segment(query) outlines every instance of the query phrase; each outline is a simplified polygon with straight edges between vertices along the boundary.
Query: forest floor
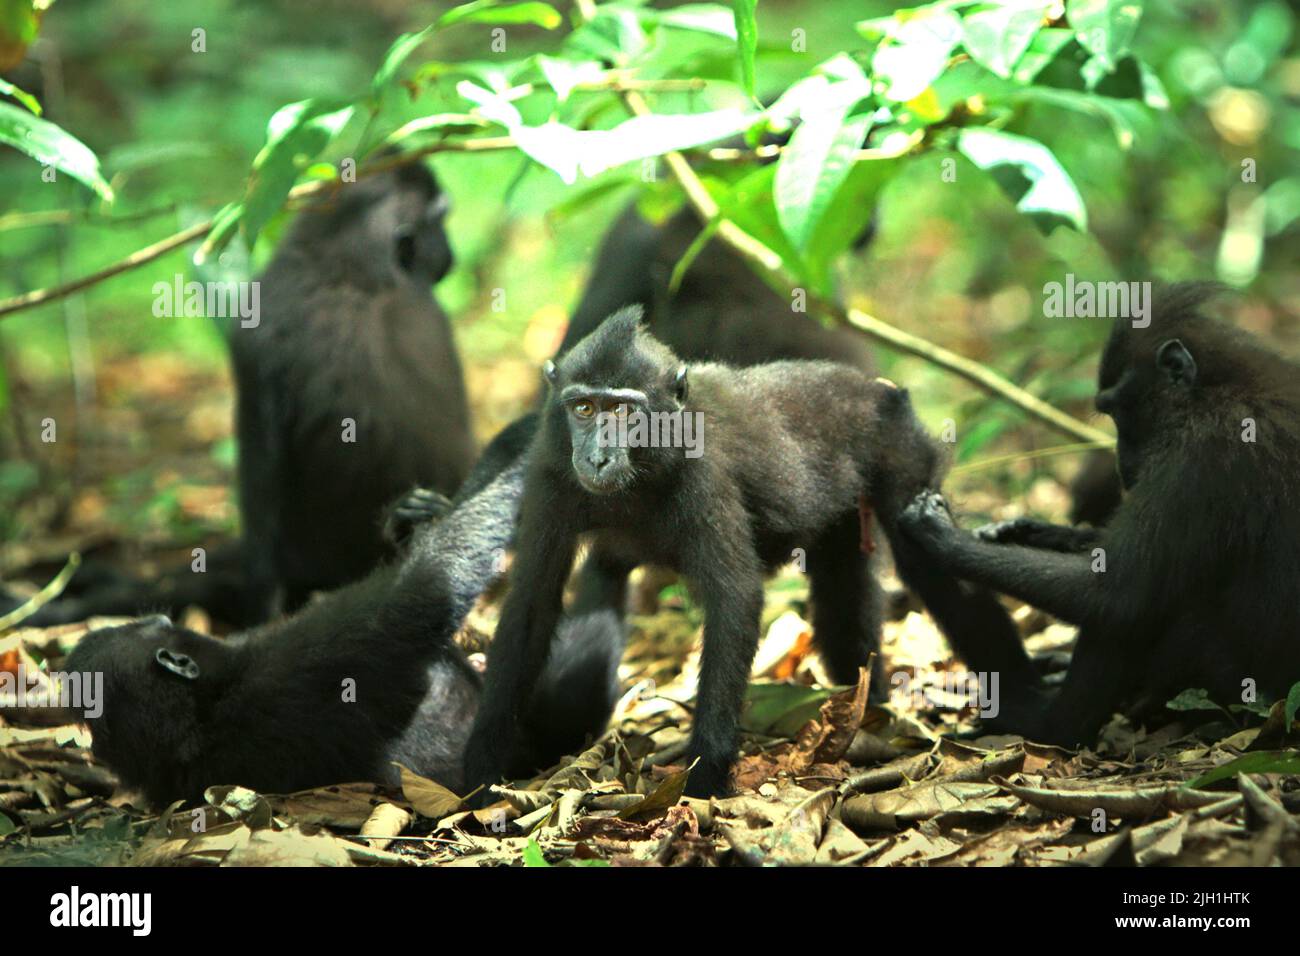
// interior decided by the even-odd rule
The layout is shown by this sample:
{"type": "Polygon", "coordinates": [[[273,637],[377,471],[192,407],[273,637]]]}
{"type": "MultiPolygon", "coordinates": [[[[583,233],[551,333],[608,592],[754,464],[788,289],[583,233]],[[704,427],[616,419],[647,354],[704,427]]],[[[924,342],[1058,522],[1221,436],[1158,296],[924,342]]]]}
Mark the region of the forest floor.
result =
{"type": "MultiPolygon", "coordinates": [[[[608,733],[583,753],[498,793],[499,803],[480,811],[461,810],[459,796],[409,772],[397,789],[348,782],[283,797],[235,787],[211,787],[201,816],[191,806],[149,807],[91,758],[89,730],[58,709],[5,707],[0,715],[0,864],[225,865],[836,865],[841,866],[1300,865],[1300,736],[1282,705],[1220,709],[1192,689],[1159,715],[1141,722],[1117,715],[1088,750],[1069,751],[1010,736],[979,736],[977,713],[992,687],[972,687],[929,617],[900,601],[884,629],[882,653],[891,696],[884,707],[868,703],[865,680],[850,688],[830,687],[812,647],[803,576],[788,571],[770,583],[761,643],[743,721],[744,735],[733,796],[706,802],[681,798],[698,660],[701,617],[679,586],[642,585],[622,674],[626,691],[608,733]]],[[[101,550],[140,574],[168,564],[200,538],[220,537],[232,520],[227,468],[210,451],[230,419],[225,382],[143,362],[107,373],[130,383],[125,400],[103,412],[106,438],[77,465],[90,477],[60,500],[32,495],[14,520],[29,528],[60,528],[6,552],[3,572],[22,567],[38,583],[72,549],[101,550]],[[145,459],[149,472],[135,481],[109,480],[145,459]]],[[[0,635],[0,671],[57,666],[95,622],[0,635]]],[[[1013,612],[1032,653],[1049,669],[1064,667],[1074,630],[1022,606],[1013,612]]],[[[459,636],[469,652],[480,652],[494,626],[497,606],[482,605],[459,636]]],[[[203,631],[212,625],[197,611],[184,623],[203,631]]]]}

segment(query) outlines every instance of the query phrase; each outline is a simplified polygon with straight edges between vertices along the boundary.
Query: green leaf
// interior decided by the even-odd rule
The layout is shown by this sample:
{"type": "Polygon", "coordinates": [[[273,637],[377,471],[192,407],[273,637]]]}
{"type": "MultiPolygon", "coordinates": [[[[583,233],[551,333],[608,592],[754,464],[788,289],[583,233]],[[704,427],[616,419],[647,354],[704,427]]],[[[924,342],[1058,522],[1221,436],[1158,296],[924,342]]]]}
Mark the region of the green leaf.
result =
{"type": "Polygon", "coordinates": [[[1177,711],[1222,711],[1222,707],[1211,699],[1207,690],[1200,688],[1191,688],[1185,690],[1166,703],[1166,708],[1177,711]]]}
{"type": "Polygon", "coordinates": [[[842,254],[861,239],[873,217],[882,188],[900,169],[903,161],[898,158],[878,158],[855,161],[846,179],[835,193],[829,204],[831,214],[824,215],[809,239],[804,252],[806,268],[814,288],[824,294],[832,292],[832,268],[842,254]]]}
{"type": "Polygon", "coordinates": [[[100,164],[97,155],[79,140],[56,125],[12,104],[0,102],[0,140],[27,154],[43,165],[48,165],[72,177],[93,190],[108,203],[113,201],[113,191],[100,172],[100,164]]]}
{"type": "Polygon", "coordinates": [[[1043,17],[1050,4],[1034,0],[1018,3],[1010,3],[966,15],[963,20],[963,46],[975,61],[1003,78],[1010,78],[1013,68],[1028,48],[1043,24],[1043,17]]]}
{"type": "Polygon", "coordinates": [[[757,0],[732,0],[732,4],[742,78],[742,86],[748,96],[755,97],[755,58],[757,46],[756,8],[757,0]]]}
{"type": "Polygon", "coordinates": [[[16,826],[10,818],[4,814],[0,814],[0,836],[4,836],[16,831],[16,826]]]}
{"type": "Polygon", "coordinates": [[[577,61],[538,55],[537,62],[547,82],[551,86],[560,102],[566,101],[574,88],[579,84],[599,82],[605,75],[605,68],[599,61],[591,60],[577,61]]]}
{"type": "Polygon", "coordinates": [[[1271,705],[1262,701],[1257,701],[1249,703],[1237,703],[1229,705],[1228,710],[1231,713],[1248,713],[1267,718],[1271,711],[1271,705]]]}
{"type": "Polygon", "coordinates": [[[798,251],[805,251],[814,231],[830,207],[831,200],[853,167],[855,154],[862,144],[870,124],[870,117],[864,114],[848,119],[848,113],[856,105],[857,99],[846,97],[822,110],[805,114],[778,161],[774,184],[774,197],[778,218],[785,233],[798,251]]]}
{"type": "Polygon", "coordinates": [[[1298,711],[1300,713],[1300,682],[1298,682],[1291,687],[1286,699],[1284,707],[1285,727],[1285,731],[1289,733],[1298,711]]]}
{"type": "Polygon", "coordinates": [[[235,235],[242,219],[244,207],[242,201],[225,205],[214,217],[214,225],[205,240],[195,252],[193,259],[196,266],[201,266],[224,249],[235,235]]]}
{"type": "Polygon", "coordinates": [[[887,84],[882,94],[890,100],[905,102],[919,95],[942,73],[953,50],[962,37],[962,23],[959,17],[947,10],[923,8],[920,12],[898,25],[875,51],[872,61],[872,74],[887,84]]]}
{"type": "Polygon", "coordinates": [[[402,65],[414,50],[430,36],[436,27],[430,26],[418,32],[403,34],[390,46],[372,80],[371,87],[371,96],[377,99],[381,97],[384,91],[396,75],[402,65]]]}
{"type": "Polygon", "coordinates": [[[729,186],[706,181],[719,204],[723,218],[731,221],[776,253],[804,284],[813,286],[819,294],[830,291],[816,286],[798,251],[793,248],[780,225],[774,202],[774,180],[777,167],[773,164],[767,164],[743,173],[740,179],[729,186]]]}
{"type": "Polygon", "coordinates": [[[612,174],[611,176],[597,181],[587,189],[577,188],[565,191],[565,198],[549,207],[545,215],[548,224],[555,225],[610,196],[641,183],[640,178],[627,175],[612,174]]]}
{"type": "Polygon", "coordinates": [[[749,732],[769,734],[776,736],[793,736],[807,721],[817,717],[822,703],[845,688],[817,688],[786,682],[752,683],[747,687],[740,725],[749,732]]]}
{"type": "Polygon", "coordinates": [[[416,118],[388,134],[381,142],[381,148],[387,148],[415,139],[419,139],[425,134],[434,134],[434,138],[442,139],[449,133],[468,133],[480,130],[487,125],[482,118],[466,113],[438,113],[416,118]]]}
{"type": "Polygon", "coordinates": [[[1087,230],[1087,215],[1081,196],[1072,180],[1048,148],[1035,140],[999,131],[986,129],[965,129],[959,136],[958,149],[978,167],[990,173],[1002,188],[1015,202],[1019,210],[1032,218],[1045,233],[1059,225],[1064,224],[1082,232],[1087,230]]]}
{"type": "Polygon", "coordinates": [[[514,105],[503,97],[465,80],[457,88],[460,95],[476,103],[486,118],[505,127],[515,139],[520,150],[542,165],[553,170],[568,184],[576,183],[579,174],[590,177],[628,162],[658,156],[668,152],[712,143],[741,133],[763,115],[755,110],[725,109],[693,114],[657,114],[634,117],[606,130],[578,130],[554,120],[540,126],[526,126],[514,105]]]}
{"type": "Polygon", "coordinates": [[[262,227],[283,205],[298,176],[300,167],[305,167],[340,133],[353,114],[355,107],[336,100],[320,100],[312,99],[291,104],[276,112],[268,124],[268,141],[254,161],[250,183],[243,202],[242,226],[245,239],[251,249],[262,227]]]}
{"type": "Polygon", "coordinates": [[[595,17],[572,32],[564,42],[565,49],[593,59],[605,60],[618,65],[639,55],[646,48],[648,41],[637,10],[611,4],[597,6],[595,17]]]}
{"type": "Polygon", "coordinates": [[[563,21],[559,12],[550,4],[539,2],[502,3],[498,0],[477,0],[456,7],[439,17],[436,27],[445,27],[458,23],[468,22],[494,24],[529,24],[552,30],[559,26],[563,21]]]}
{"type": "Polygon", "coordinates": [[[7,65],[16,65],[22,61],[27,48],[37,37],[43,16],[48,8],[49,3],[38,4],[32,0],[0,0],[0,50],[7,65]]]}
{"type": "Polygon", "coordinates": [[[522,855],[523,863],[526,868],[533,867],[540,867],[549,868],[550,864],[545,860],[543,852],[539,845],[535,839],[530,839],[525,847],[522,855]]]}
{"type": "Polygon", "coordinates": [[[1060,28],[1045,28],[1039,30],[1017,62],[1010,76],[1017,82],[1027,84],[1033,82],[1040,72],[1060,54],[1061,50],[1074,40],[1074,35],[1071,30],[1060,28]]]}
{"type": "Polygon", "coordinates": [[[1040,102],[1059,109],[1065,109],[1101,118],[1110,125],[1118,146],[1126,152],[1133,146],[1138,134],[1138,126],[1150,125],[1150,117],[1141,103],[1137,100],[1112,98],[1070,90],[1033,86],[1017,90],[1009,98],[1015,101],[1040,102]]]}
{"type": "Polygon", "coordinates": [[[1246,754],[1228,762],[1187,783],[1186,788],[1199,789],[1216,782],[1234,777],[1240,774],[1267,773],[1295,774],[1300,773],[1300,754],[1293,751],[1262,751],[1246,754]]]}
{"type": "Polygon", "coordinates": [[[1099,67],[1106,72],[1112,72],[1119,60],[1129,51],[1142,11],[1142,4],[1136,0],[1069,0],[1067,7],[1068,18],[1081,45],[1097,58],[1099,67]]]}
{"type": "Polygon", "coordinates": [[[699,3],[697,4],[686,4],[656,13],[656,21],[659,25],[718,36],[735,42],[738,38],[737,15],[736,10],[720,4],[699,3]]]}
{"type": "Polygon", "coordinates": [[[15,99],[35,115],[40,116],[43,111],[39,102],[34,96],[0,77],[0,94],[8,95],[15,99]]]}
{"type": "Polygon", "coordinates": [[[694,262],[712,240],[722,221],[720,214],[707,222],[675,264],[671,272],[669,282],[669,291],[674,294],[678,291],[686,273],[694,262]]]}

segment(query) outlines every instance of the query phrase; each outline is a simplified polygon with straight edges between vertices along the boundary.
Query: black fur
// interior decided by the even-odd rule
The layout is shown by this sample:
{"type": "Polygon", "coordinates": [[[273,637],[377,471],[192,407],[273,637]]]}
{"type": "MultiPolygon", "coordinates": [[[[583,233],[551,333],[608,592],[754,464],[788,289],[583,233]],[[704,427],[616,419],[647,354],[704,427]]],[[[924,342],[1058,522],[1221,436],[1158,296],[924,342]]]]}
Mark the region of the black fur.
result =
{"type": "MultiPolygon", "coordinates": [[[[75,585],[68,598],[43,607],[28,623],[39,626],[82,620],[92,615],[130,615],[160,610],[174,616],[193,603],[206,607],[219,619],[235,626],[259,623],[281,608],[294,610],[315,590],[328,590],[362,577],[394,550],[382,530],[389,505],[415,485],[448,495],[464,480],[474,456],[462,374],[447,317],[431,295],[431,286],[451,269],[451,253],[443,223],[446,201],[430,171],[411,165],[340,187],[333,199],[301,212],[260,280],[260,322],[249,329],[233,318],[228,329],[237,395],[238,478],[243,530],[242,555],[213,550],[203,575],[185,567],[148,582],[121,575],[98,587],[75,585]],[[356,421],[356,442],[343,442],[344,418],[356,421]]],[[[73,578],[89,578],[86,567],[73,578]]]]}
{"type": "Polygon", "coordinates": [[[1087,524],[1097,528],[1106,524],[1118,509],[1122,496],[1122,488],[1118,474],[1116,457],[1111,451],[1094,451],[1087,456],[1070,484],[1071,504],[1070,519],[1073,524],[1087,524]]]}
{"type": "MultiPolygon", "coordinates": [[[[223,641],[174,626],[164,617],[88,634],[67,660],[65,670],[104,673],[104,714],[91,722],[94,754],[156,803],[199,796],[207,785],[237,783],[270,793],[354,780],[396,781],[392,760],[459,790],[464,745],[478,702],[481,681],[452,640],[472,604],[496,575],[498,556],[512,539],[526,464],[521,455],[508,453],[533,426],[523,421],[494,442],[453,509],[439,523],[416,528],[404,560],[308,605],[295,615],[223,641]],[[344,700],[344,680],[355,681],[355,701],[344,700]],[[179,673],[186,660],[198,667],[192,680],[179,673]]],[[[602,730],[618,692],[615,668],[623,645],[622,601],[597,595],[579,603],[561,625],[555,662],[541,682],[532,733],[517,758],[518,769],[546,766],[602,730]]]]}
{"type": "Polygon", "coordinates": [[[1206,688],[1221,703],[1241,700],[1244,680],[1254,681],[1261,695],[1280,697],[1300,678],[1300,516],[1300,368],[1251,337],[1202,314],[1207,287],[1188,284],[1158,291],[1149,328],[1137,329],[1126,319],[1117,321],[1102,357],[1097,408],[1115,419],[1125,498],[1108,526],[1095,533],[1040,524],[1029,533],[983,539],[957,529],[941,496],[923,493],[908,507],[901,522],[905,537],[943,572],[1023,600],[1081,628],[1073,659],[1061,692],[1050,696],[1038,682],[1008,621],[950,632],[959,653],[976,670],[1003,670],[1001,726],[1041,740],[1064,744],[1086,742],[1118,707],[1141,698],[1160,703],[1190,687],[1206,688]],[[1256,441],[1242,441],[1246,418],[1256,424],[1256,441]],[[1098,555],[1104,555],[1105,572],[1094,570],[1098,555]]]}
{"type": "Polygon", "coordinates": [[[463,379],[447,318],[429,292],[451,266],[451,253],[443,223],[446,201],[428,169],[412,164],[341,188],[333,202],[301,213],[261,280],[263,319],[255,329],[232,324],[230,339],[238,396],[239,484],[249,584],[260,612],[269,611],[278,595],[289,610],[300,605],[313,590],[328,590],[364,576],[387,552],[380,530],[385,508],[414,485],[450,494],[467,475],[474,455],[463,379]],[[356,443],[342,441],[343,419],[356,421],[356,443]]]}
{"type": "Polygon", "coordinates": [[[659,226],[649,223],[631,205],[611,226],[601,243],[588,285],[572,317],[560,352],[566,351],[597,328],[606,317],[625,306],[641,306],[648,329],[678,355],[689,361],[717,361],[735,365],[750,365],[782,359],[820,359],[840,361],[869,371],[875,366],[866,339],[852,330],[827,328],[808,315],[794,312],[791,301],[769,288],[724,241],[713,239],[696,256],[677,291],[670,290],[671,272],[701,231],[698,219],[690,209],[681,210],[659,226]]]}
{"type": "Polygon", "coordinates": [[[879,603],[869,555],[860,548],[859,503],[863,495],[881,512],[896,512],[921,488],[936,483],[943,456],[916,422],[906,391],[847,366],[826,362],[781,362],[744,369],[708,364],[684,368],[673,352],[641,329],[639,309],[619,311],[559,360],[529,464],[513,584],[491,649],[483,703],[466,753],[467,783],[495,783],[506,770],[521,734],[522,709],[545,662],[579,535],[592,531],[597,554],[628,567],[647,561],[680,570],[700,598],[706,613],[702,674],[690,753],[702,761],[692,773],[688,793],[709,794],[724,791],[737,744],[736,723],[757,641],[765,572],[793,559],[796,547],[805,549],[813,582],[815,635],[835,679],[852,683],[878,643],[879,603]],[[682,447],[606,447],[592,436],[597,416],[584,406],[595,405],[601,413],[703,412],[703,456],[690,459],[682,447]]]}

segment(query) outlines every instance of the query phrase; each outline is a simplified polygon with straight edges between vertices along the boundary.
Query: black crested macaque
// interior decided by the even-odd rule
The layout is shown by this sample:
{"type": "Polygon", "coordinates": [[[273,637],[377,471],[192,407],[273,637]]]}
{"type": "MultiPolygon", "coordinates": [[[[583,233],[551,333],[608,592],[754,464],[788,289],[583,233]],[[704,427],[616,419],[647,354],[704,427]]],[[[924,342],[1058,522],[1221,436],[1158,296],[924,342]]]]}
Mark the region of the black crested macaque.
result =
{"type": "MultiPolygon", "coordinates": [[[[394,760],[457,791],[462,787],[463,749],[480,696],[480,678],[452,639],[474,601],[498,574],[497,557],[513,537],[525,466],[520,452],[536,427],[530,416],[498,435],[441,522],[416,526],[404,559],[309,605],[295,615],[223,641],[175,626],[163,616],[86,635],[64,664],[67,671],[104,673],[103,713],[91,721],[94,755],[155,803],[198,798],[207,786],[229,782],[278,793],[361,779],[393,784],[398,778],[394,760]]],[[[520,772],[548,765],[602,731],[618,695],[617,670],[623,640],[622,599],[582,590],[560,627],[556,653],[537,688],[528,731],[515,768],[520,772]]]]}
{"type": "MultiPolygon", "coordinates": [[[[737,254],[721,240],[713,239],[696,255],[677,290],[669,288],[673,270],[698,236],[702,227],[692,209],[683,209],[658,226],[646,220],[632,204],[618,218],[603,237],[588,284],[574,312],[560,350],[561,354],[597,328],[613,312],[635,304],[643,309],[649,331],[682,358],[691,361],[716,361],[743,366],[783,359],[821,359],[843,362],[869,371],[875,366],[866,338],[848,329],[827,327],[808,316],[795,313],[790,301],[769,288],[737,254]]],[[[858,248],[870,241],[870,227],[858,238],[858,248]]]]}
{"type": "MultiPolygon", "coordinates": [[[[702,226],[691,208],[682,209],[660,224],[650,223],[632,204],[618,217],[602,239],[587,287],[574,311],[559,352],[563,354],[598,327],[611,313],[633,305],[643,309],[647,329],[685,361],[716,361],[740,367],[783,359],[820,359],[841,362],[869,372],[876,367],[866,339],[848,329],[826,327],[808,316],[795,313],[790,302],[768,287],[726,243],[714,238],[697,253],[677,290],[671,288],[672,271],[699,235],[702,226]]],[[[597,574],[602,567],[615,574],[628,566],[602,558],[582,572],[585,579],[597,574]]],[[[857,249],[867,244],[873,229],[870,225],[857,240],[857,249]]],[[[608,580],[603,586],[614,590],[621,582],[608,580]]]]}
{"type": "Polygon", "coordinates": [[[463,377],[447,317],[431,295],[431,287],[449,271],[453,258],[443,222],[448,203],[429,169],[413,163],[341,188],[332,201],[300,213],[261,279],[262,320],[253,328],[233,322],[229,334],[238,397],[239,485],[249,586],[257,619],[265,618],[279,598],[288,610],[300,606],[313,591],[331,589],[364,576],[389,552],[380,530],[385,508],[415,485],[450,495],[468,474],[474,453],[463,377]]]}
{"type": "Polygon", "coordinates": [[[388,507],[415,486],[451,495],[469,472],[474,450],[462,373],[448,318],[431,295],[431,287],[449,271],[453,258],[443,222],[448,202],[428,168],[415,163],[341,187],[331,200],[301,211],[260,280],[260,316],[249,328],[233,317],[228,328],[237,397],[238,479],[243,535],[240,553],[212,550],[205,574],[183,568],[146,582],[122,574],[98,587],[76,583],[89,569],[79,571],[66,597],[41,609],[26,622],[41,627],[98,615],[129,615],[163,610],[174,616],[191,604],[202,605],[226,623],[241,626],[259,623],[280,609],[294,610],[315,590],[328,590],[360,578],[394,551],[382,525],[388,507]]]}
{"type": "Polygon", "coordinates": [[[867,508],[900,509],[918,490],[934,484],[944,457],[917,422],[906,391],[844,365],[827,362],[780,362],[743,369],[707,364],[688,367],[641,327],[639,308],[620,310],[546,370],[551,385],[529,461],[512,584],[490,652],[483,700],[466,751],[466,785],[497,783],[512,763],[535,680],[543,672],[579,536],[592,532],[594,553],[630,567],[647,561],[680,571],[703,605],[706,618],[700,683],[689,757],[701,760],[690,775],[689,795],[724,793],[738,743],[737,722],[759,634],[765,574],[804,550],[811,579],[815,639],[834,679],[853,684],[879,644],[879,594],[862,525],[867,508]],[[647,426],[658,439],[643,441],[632,436],[647,426]]]}
{"type": "Polygon", "coordinates": [[[1102,356],[1096,407],[1116,421],[1119,470],[1127,494],[1110,522],[1100,530],[1059,527],[1029,518],[968,533],[955,526],[943,497],[931,492],[917,496],[900,517],[901,533],[940,572],[1020,599],[1080,628],[1073,659],[1059,693],[1050,693],[1039,683],[1013,627],[959,628],[948,633],[959,655],[975,670],[1003,670],[1000,727],[1040,740],[1067,745],[1086,743],[1115,711],[1131,702],[1161,704],[1187,688],[1204,688],[1222,704],[1239,699],[1249,685],[1263,698],[1285,696],[1300,670],[1300,366],[1201,311],[1212,287],[1186,283],[1157,291],[1149,327],[1136,329],[1128,319],[1117,320],[1102,356]]]}

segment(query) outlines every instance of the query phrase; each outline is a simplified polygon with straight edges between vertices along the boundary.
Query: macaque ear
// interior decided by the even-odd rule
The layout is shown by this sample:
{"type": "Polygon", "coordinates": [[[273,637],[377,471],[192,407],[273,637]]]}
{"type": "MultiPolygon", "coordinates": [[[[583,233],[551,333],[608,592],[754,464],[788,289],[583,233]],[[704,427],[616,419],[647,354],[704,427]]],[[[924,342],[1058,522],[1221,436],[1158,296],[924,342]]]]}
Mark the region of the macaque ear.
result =
{"type": "Polygon", "coordinates": [[[558,375],[555,363],[548,359],[543,366],[543,373],[548,383],[552,385],[556,383],[558,375]]]}
{"type": "Polygon", "coordinates": [[[1197,365],[1192,355],[1179,339],[1172,339],[1163,343],[1158,349],[1156,355],[1157,367],[1166,373],[1171,382],[1187,385],[1194,384],[1197,373],[1197,365]]]}
{"type": "Polygon", "coordinates": [[[674,383],[676,399],[680,402],[685,402],[689,391],[688,370],[686,365],[681,365],[676,373],[674,383]]]}
{"type": "Polygon", "coordinates": [[[159,648],[155,654],[155,661],[166,670],[188,680],[194,680],[198,678],[200,673],[197,663],[187,655],[164,648],[159,648]]]}

